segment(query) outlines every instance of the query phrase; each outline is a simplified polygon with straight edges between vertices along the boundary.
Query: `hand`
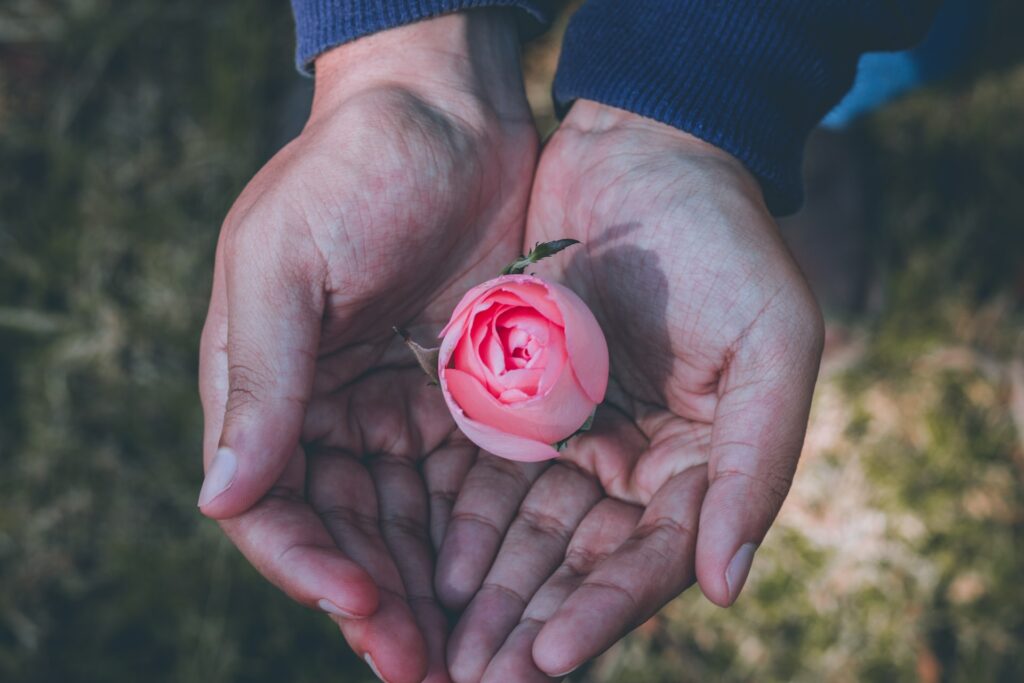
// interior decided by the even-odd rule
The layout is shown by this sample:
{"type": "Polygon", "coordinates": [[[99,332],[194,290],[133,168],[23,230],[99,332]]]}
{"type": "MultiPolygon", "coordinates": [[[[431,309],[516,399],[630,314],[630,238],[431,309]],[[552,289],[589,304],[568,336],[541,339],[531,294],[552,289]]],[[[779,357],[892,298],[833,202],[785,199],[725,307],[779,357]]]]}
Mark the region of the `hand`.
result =
{"type": "Polygon", "coordinates": [[[457,502],[437,570],[441,597],[453,604],[475,594],[449,640],[449,668],[455,682],[541,681],[567,673],[608,647],[697,580],[708,599],[724,607],[736,601],[755,553],[787,494],[802,443],[824,335],[818,306],[782,242],[753,177],[731,156],[686,134],[620,110],[580,100],[543,152],[534,187],[525,243],[568,237],[583,242],[576,259],[550,259],[536,270],[565,282],[591,305],[608,338],[612,368],[608,399],[597,415],[593,431],[572,441],[566,453],[536,480],[517,511],[485,500],[472,470],[457,502]]]}
{"type": "Polygon", "coordinates": [[[441,328],[462,292],[499,271],[520,249],[538,141],[523,92],[514,24],[503,10],[483,10],[431,20],[364,38],[326,53],[316,61],[316,93],[309,121],[300,136],[272,159],[249,184],[227,216],[218,246],[213,291],[201,346],[200,378],[205,420],[204,459],[207,473],[199,503],[262,574],[301,604],[331,613],[351,646],[391,682],[448,680],[443,657],[448,626],[433,594],[434,546],[444,534],[449,505],[477,451],[457,433],[442,400],[391,328],[402,325],[424,342],[441,328]]]}

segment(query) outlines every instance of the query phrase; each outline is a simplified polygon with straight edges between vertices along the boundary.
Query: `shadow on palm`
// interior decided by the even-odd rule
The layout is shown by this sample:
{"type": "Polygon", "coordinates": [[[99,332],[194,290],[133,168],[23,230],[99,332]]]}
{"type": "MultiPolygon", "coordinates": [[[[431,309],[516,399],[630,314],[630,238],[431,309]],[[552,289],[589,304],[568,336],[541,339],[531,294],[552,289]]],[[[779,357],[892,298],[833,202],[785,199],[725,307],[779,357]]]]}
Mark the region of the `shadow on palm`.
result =
{"type": "MultiPolygon", "coordinates": [[[[605,404],[599,408],[593,431],[577,438],[559,460],[542,472],[531,472],[516,501],[503,509],[482,511],[460,497],[454,517],[461,524],[508,530],[498,551],[477,562],[480,583],[449,641],[449,665],[455,681],[547,680],[549,674],[567,671],[571,666],[557,662],[541,671],[535,658],[539,632],[557,611],[564,624],[549,648],[560,657],[585,658],[596,654],[663,604],[667,591],[675,595],[692,582],[693,529],[706,483],[707,450],[711,432],[710,415],[679,415],[680,406],[700,406],[704,385],[690,387],[673,374],[678,368],[668,317],[669,282],[656,251],[631,244],[644,227],[636,221],[609,228],[581,248],[559,277],[589,303],[607,337],[611,358],[611,379],[605,404]],[[669,585],[654,576],[672,576],[669,585]]],[[[463,493],[469,495],[473,481],[468,479],[463,493]]],[[[451,599],[453,593],[441,589],[440,597],[451,599]]],[[[438,570],[442,576],[448,571],[443,561],[438,570]]],[[[554,239],[551,233],[535,239],[554,239]]]]}

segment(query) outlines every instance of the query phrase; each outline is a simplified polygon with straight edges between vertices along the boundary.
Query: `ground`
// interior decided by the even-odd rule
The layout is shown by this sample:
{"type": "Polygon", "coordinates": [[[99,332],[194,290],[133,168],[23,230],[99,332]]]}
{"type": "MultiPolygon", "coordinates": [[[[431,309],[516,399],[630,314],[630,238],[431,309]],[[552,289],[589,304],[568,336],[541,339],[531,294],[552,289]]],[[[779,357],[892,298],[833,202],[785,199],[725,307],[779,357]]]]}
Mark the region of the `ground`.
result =
{"type": "MultiPolygon", "coordinates": [[[[291,63],[292,38],[287,3],[276,0],[210,3],[199,0],[12,0],[0,8],[0,534],[0,681],[270,681],[373,680],[323,616],[294,606],[261,579],[194,507],[200,479],[196,352],[219,222],[246,181],[286,138],[307,93],[291,63]]],[[[829,352],[814,403],[808,440],[792,494],[758,556],[746,591],[736,608],[721,611],[692,590],[573,679],[579,681],[1024,681],[1024,554],[1020,548],[1024,501],[1024,50],[1018,38],[1024,12],[1008,0],[994,3],[982,49],[961,73],[874,114],[853,132],[868,162],[870,293],[863,308],[829,319],[829,352]]],[[[554,124],[546,93],[558,41],[552,35],[529,48],[530,97],[545,128],[554,124]]]]}

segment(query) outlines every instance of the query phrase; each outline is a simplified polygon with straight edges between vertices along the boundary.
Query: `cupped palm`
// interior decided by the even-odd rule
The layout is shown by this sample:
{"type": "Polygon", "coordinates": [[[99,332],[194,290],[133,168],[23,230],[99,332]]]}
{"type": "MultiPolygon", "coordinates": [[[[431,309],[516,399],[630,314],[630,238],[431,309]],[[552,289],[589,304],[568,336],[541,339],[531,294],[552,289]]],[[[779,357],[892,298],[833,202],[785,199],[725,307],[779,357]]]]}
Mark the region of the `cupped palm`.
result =
{"type": "MultiPolygon", "coordinates": [[[[531,484],[521,503],[510,522],[496,555],[472,561],[477,573],[462,580],[478,587],[449,644],[449,664],[455,681],[541,680],[565,673],[606,648],[697,580],[711,601],[730,605],[742,586],[754,547],[760,543],[787,493],[802,442],[822,344],[821,314],[764,206],[758,185],[739,163],[720,150],[667,126],[592,103],[578,103],[543,152],[534,185],[525,243],[572,237],[584,243],[573,259],[550,259],[537,267],[538,274],[563,281],[591,306],[607,337],[611,358],[610,391],[591,432],[576,439],[558,461],[531,484]]],[[[461,499],[456,504],[453,526],[480,513],[461,499]]],[[[449,601],[471,591],[441,591],[449,601]]],[[[439,580],[454,573],[442,564],[439,580]]]]}
{"type": "Polygon", "coordinates": [[[213,295],[202,342],[201,383],[206,420],[205,455],[208,467],[220,449],[227,446],[239,462],[229,488],[202,505],[262,573],[301,603],[332,612],[358,654],[368,654],[389,681],[448,680],[443,651],[448,627],[433,594],[434,548],[444,533],[448,505],[477,452],[458,434],[441,398],[391,329],[397,324],[423,340],[438,332],[463,291],[496,273],[520,249],[537,138],[524,106],[520,116],[500,117],[485,108],[465,117],[407,87],[378,87],[317,110],[300,136],[277,155],[249,184],[226,220],[218,248],[213,295]]]}

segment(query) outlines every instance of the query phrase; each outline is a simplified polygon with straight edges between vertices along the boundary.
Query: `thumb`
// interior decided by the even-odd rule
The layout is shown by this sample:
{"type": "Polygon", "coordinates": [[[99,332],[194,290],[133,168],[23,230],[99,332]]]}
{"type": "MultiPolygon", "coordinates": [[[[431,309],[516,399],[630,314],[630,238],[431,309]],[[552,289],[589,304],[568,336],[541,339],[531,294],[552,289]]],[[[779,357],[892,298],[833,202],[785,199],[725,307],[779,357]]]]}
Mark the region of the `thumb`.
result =
{"type": "Polygon", "coordinates": [[[721,607],[734,603],[748,576],[756,550],[780,510],[792,482],[802,446],[821,353],[822,328],[817,308],[808,304],[801,312],[790,315],[791,326],[777,325],[774,334],[755,327],[748,332],[747,343],[738,349],[721,380],[723,389],[716,412],[709,466],[710,484],[700,512],[696,562],[697,577],[704,595],[721,607]]]}
{"type": "Polygon", "coordinates": [[[301,248],[275,236],[263,240],[251,235],[244,241],[237,237],[228,239],[224,247],[228,326],[227,347],[228,390],[219,445],[208,465],[198,504],[204,515],[219,519],[231,518],[245,511],[269,491],[297,451],[306,409],[311,393],[324,307],[323,269],[315,250],[301,248]]]}

